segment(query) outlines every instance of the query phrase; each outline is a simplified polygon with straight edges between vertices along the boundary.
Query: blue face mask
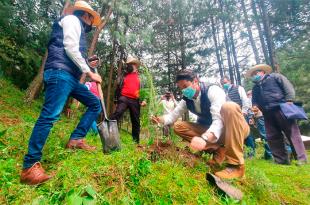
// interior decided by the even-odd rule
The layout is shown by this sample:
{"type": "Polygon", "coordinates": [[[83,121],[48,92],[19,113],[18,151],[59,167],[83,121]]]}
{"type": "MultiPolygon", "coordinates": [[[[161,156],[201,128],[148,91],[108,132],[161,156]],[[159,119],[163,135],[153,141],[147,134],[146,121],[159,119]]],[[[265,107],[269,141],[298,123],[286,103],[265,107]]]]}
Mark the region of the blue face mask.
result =
{"type": "Polygon", "coordinates": [[[251,78],[253,82],[259,82],[262,78],[262,76],[258,75],[253,75],[251,78]]]}
{"type": "Polygon", "coordinates": [[[182,90],[182,94],[187,98],[189,99],[193,99],[194,96],[196,92],[196,89],[195,89],[190,86],[182,90]]]}
{"type": "Polygon", "coordinates": [[[230,86],[230,84],[226,83],[224,85],[223,83],[223,88],[226,90],[228,90],[230,86]]]}

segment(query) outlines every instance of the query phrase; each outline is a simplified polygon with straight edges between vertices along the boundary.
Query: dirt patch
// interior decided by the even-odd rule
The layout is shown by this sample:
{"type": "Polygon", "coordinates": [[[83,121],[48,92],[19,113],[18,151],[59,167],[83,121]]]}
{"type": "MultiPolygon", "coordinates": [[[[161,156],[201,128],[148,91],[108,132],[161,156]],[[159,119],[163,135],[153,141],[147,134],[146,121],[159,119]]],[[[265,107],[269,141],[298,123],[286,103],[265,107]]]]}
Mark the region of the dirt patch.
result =
{"type": "Polygon", "coordinates": [[[9,126],[14,125],[21,123],[21,120],[20,119],[12,118],[5,116],[1,116],[0,118],[0,122],[1,124],[9,126]]]}
{"type": "Polygon", "coordinates": [[[165,142],[159,140],[154,142],[155,143],[148,147],[146,146],[141,146],[140,149],[147,152],[150,160],[154,162],[155,162],[162,159],[168,159],[172,161],[177,161],[182,163],[187,166],[192,167],[196,166],[202,160],[200,155],[192,153],[190,150],[177,147],[173,142],[169,140],[165,142]]]}

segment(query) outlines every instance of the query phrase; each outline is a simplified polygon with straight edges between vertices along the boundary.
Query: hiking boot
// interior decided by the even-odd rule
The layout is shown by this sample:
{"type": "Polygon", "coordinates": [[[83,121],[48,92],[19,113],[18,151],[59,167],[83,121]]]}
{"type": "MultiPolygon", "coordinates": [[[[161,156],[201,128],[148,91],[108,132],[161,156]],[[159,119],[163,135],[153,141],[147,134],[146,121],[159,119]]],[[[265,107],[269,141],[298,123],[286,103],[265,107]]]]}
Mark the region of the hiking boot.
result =
{"type": "Polygon", "coordinates": [[[95,151],[96,149],[96,147],[95,146],[91,146],[86,143],[85,139],[70,139],[66,146],[67,149],[80,149],[88,151],[95,151]]]}
{"type": "Polygon", "coordinates": [[[224,162],[225,158],[226,149],[223,147],[219,147],[218,149],[213,152],[213,156],[212,159],[207,162],[207,165],[211,166],[220,165],[224,162]]]}
{"type": "Polygon", "coordinates": [[[239,178],[243,177],[245,173],[245,169],[244,165],[227,165],[229,166],[225,169],[221,171],[215,173],[215,175],[223,179],[228,179],[239,178]]]}
{"type": "Polygon", "coordinates": [[[20,178],[20,182],[24,184],[32,185],[36,185],[41,184],[53,177],[46,174],[45,175],[45,171],[42,167],[40,162],[36,162],[32,167],[28,168],[22,170],[20,178]]]}

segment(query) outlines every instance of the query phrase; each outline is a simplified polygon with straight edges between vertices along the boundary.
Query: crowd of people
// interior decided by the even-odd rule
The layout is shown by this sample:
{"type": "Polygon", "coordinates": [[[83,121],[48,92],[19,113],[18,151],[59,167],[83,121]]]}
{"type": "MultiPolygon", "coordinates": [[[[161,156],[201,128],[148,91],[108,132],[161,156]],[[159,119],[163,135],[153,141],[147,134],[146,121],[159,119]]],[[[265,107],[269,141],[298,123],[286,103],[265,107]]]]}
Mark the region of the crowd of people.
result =
{"type": "MultiPolygon", "coordinates": [[[[253,157],[255,153],[255,142],[249,124],[258,128],[265,150],[264,159],[272,159],[279,164],[291,164],[287,152],[286,138],[299,165],[305,164],[308,160],[296,120],[287,120],[279,106],[282,103],[293,104],[295,93],[292,85],[284,76],[278,73],[272,73],[271,66],[260,64],[250,69],[245,75],[255,83],[252,92],[246,93],[243,87],[232,84],[228,77],[223,77],[220,85],[200,82],[196,74],[190,70],[182,70],[175,76],[177,87],[182,91],[182,98],[178,103],[170,91],[165,92],[162,99],[164,110],[164,116],[152,116],[150,120],[154,123],[163,124],[163,134],[168,136],[172,127],[175,134],[187,141],[193,150],[208,152],[212,154],[212,159],[207,162],[210,167],[225,164],[225,169],[213,173],[217,176],[224,179],[239,178],[245,176],[244,144],[251,149],[245,154],[249,157],[253,157]],[[182,115],[189,111],[196,115],[198,119],[194,122],[178,120],[182,115]]],[[[69,13],[54,22],[48,48],[48,55],[44,70],[45,99],[41,113],[34,127],[29,140],[28,151],[24,158],[23,167],[21,174],[21,182],[30,185],[37,185],[48,180],[52,177],[46,173],[41,164],[42,150],[54,122],[58,119],[69,96],[76,99],[88,108],[75,129],[72,133],[66,147],[68,149],[82,149],[90,152],[97,148],[86,143],[85,136],[96,120],[102,109],[98,96],[93,88],[102,81],[101,76],[90,69],[98,62],[88,62],[87,57],[86,34],[91,31],[92,27],[100,25],[100,15],[96,12],[85,1],[76,1],[69,13]],[[83,73],[87,75],[91,81],[85,85],[79,81],[83,73]]],[[[140,61],[130,56],[126,62],[126,72],[118,80],[117,104],[115,112],[109,118],[118,121],[125,111],[129,109],[132,126],[132,137],[136,143],[140,144],[140,107],[146,105],[146,101],[138,95],[143,85],[139,71],[140,61]]]]}

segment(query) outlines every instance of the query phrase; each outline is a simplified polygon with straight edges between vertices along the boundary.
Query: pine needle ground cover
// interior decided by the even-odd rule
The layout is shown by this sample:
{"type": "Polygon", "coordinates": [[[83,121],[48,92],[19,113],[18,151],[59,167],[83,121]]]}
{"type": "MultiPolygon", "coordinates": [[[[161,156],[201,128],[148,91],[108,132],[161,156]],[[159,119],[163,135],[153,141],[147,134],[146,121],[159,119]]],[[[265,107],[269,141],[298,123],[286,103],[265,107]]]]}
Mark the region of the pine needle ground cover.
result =
{"type": "Polygon", "coordinates": [[[277,165],[262,159],[262,150],[258,149],[256,159],[246,160],[246,179],[232,181],[233,184],[244,192],[245,198],[240,202],[218,195],[215,189],[206,182],[205,173],[209,170],[205,165],[208,155],[196,155],[185,149],[183,144],[177,137],[171,141],[159,142],[155,140],[151,144],[148,139],[143,139],[141,148],[132,143],[130,134],[125,131],[121,131],[122,145],[122,150],[108,155],[103,155],[101,151],[100,137],[89,134],[86,139],[90,144],[98,146],[98,150],[92,153],[81,151],[71,151],[63,149],[80,116],[78,115],[71,119],[63,117],[56,123],[51,132],[43,151],[42,163],[47,172],[56,174],[52,180],[40,186],[29,186],[20,184],[19,179],[23,157],[27,149],[28,140],[35,122],[39,114],[42,102],[35,102],[31,105],[23,104],[24,93],[5,80],[0,78],[0,204],[309,204],[310,198],[310,164],[300,167],[293,164],[289,166],[277,165]]]}

